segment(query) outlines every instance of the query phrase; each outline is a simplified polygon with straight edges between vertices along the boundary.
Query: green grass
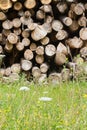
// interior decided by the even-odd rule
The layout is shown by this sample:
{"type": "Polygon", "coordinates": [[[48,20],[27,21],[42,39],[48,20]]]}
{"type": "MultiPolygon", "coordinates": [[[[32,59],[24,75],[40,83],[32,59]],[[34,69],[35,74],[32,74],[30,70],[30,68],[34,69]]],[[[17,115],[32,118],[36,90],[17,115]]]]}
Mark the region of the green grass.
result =
{"type": "Polygon", "coordinates": [[[87,83],[85,82],[77,83],[75,82],[71,83],[71,82],[58,85],[51,85],[53,84],[45,85],[34,85],[32,82],[31,84],[24,82],[20,81],[12,84],[7,84],[0,83],[0,130],[87,130],[87,83]],[[52,98],[52,101],[47,102],[43,101],[39,101],[39,98],[44,96],[52,98]],[[26,85],[31,89],[28,91],[19,91],[19,88],[24,85],[26,85]]]}

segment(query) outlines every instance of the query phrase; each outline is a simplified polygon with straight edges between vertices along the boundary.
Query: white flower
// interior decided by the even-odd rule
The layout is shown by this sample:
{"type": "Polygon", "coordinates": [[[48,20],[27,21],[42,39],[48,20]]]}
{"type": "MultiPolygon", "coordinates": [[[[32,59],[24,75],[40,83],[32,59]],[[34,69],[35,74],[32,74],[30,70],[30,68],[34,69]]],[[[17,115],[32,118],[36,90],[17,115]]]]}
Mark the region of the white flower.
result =
{"type": "Polygon", "coordinates": [[[41,101],[51,101],[52,99],[53,98],[46,97],[42,97],[38,99],[41,101]]]}
{"type": "Polygon", "coordinates": [[[29,91],[31,89],[25,86],[22,86],[22,88],[21,86],[19,90],[22,91],[29,91]]]}
{"type": "Polygon", "coordinates": [[[42,92],[45,94],[49,92],[47,91],[42,92]]]}

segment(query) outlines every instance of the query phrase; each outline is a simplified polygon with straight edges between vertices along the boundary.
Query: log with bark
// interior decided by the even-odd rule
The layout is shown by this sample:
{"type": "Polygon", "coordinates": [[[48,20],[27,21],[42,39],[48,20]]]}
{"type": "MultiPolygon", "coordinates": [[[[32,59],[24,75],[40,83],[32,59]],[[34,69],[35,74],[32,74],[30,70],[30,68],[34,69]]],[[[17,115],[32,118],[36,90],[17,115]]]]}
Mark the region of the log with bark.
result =
{"type": "Polygon", "coordinates": [[[0,76],[5,77],[13,78],[13,76],[15,80],[21,72],[25,73],[26,77],[30,80],[32,76],[32,79],[41,83],[48,78],[48,82],[49,81],[60,83],[62,81],[66,81],[72,79],[76,79],[83,71],[87,73],[87,66],[83,65],[85,64],[87,65],[87,1],[71,0],[19,0],[21,1],[15,0],[0,0],[0,63],[0,76]],[[84,70],[83,68],[82,66],[84,66],[84,70]]]}

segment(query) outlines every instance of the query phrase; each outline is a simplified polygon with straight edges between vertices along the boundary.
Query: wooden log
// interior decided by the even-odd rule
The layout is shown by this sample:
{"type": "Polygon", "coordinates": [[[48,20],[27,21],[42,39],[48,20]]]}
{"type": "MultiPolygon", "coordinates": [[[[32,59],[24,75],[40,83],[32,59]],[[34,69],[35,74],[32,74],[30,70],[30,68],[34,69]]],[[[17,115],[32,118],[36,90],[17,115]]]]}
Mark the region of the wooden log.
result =
{"type": "Polygon", "coordinates": [[[79,32],[79,35],[82,40],[87,40],[87,28],[85,27],[86,28],[81,28],[79,32]]]}
{"type": "Polygon", "coordinates": [[[7,41],[7,43],[6,43],[4,48],[6,51],[7,52],[11,52],[13,48],[13,44],[12,44],[7,41]]]}
{"type": "Polygon", "coordinates": [[[5,69],[5,76],[9,76],[11,73],[11,67],[9,67],[5,69]]]}
{"type": "Polygon", "coordinates": [[[37,80],[39,84],[43,84],[41,83],[46,84],[47,82],[47,74],[41,74],[39,78],[35,79],[37,80]]]}
{"type": "Polygon", "coordinates": [[[41,72],[39,67],[35,66],[32,68],[32,74],[34,78],[37,78],[41,76],[41,72]]]}
{"type": "Polygon", "coordinates": [[[30,39],[28,38],[23,38],[22,40],[22,44],[26,47],[30,45],[30,39]]]}
{"type": "Polygon", "coordinates": [[[56,31],[58,31],[62,29],[63,29],[63,23],[62,25],[61,21],[57,20],[53,20],[52,25],[52,29],[56,31]]]}
{"type": "Polygon", "coordinates": [[[85,59],[87,62],[87,46],[84,47],[80,49],[80,53],[81,57],[85,59]]]}
{"type": "Polygon", "coordinates": [[[43,10],[38,10],[36,13],[36,18],[41,20],[45,18],[45,14],[43,10]]]}
{"type": "Polygon", "coordinates": [[[19,28],[21,26],[21,22],[19,18],[14,18],[12,22],[14,27],[17,28],[19,28]]]}
{"type": "Polygon", "coordinates": [[[28,10],[24,12],[24,17],[28,18],[31,17],[31,14],[29,10],[28,10]]]}
{"type": "Polygon", "coordinates": [[[87,23],[87,20],[85,16],[81,16],[78,20],[78,22],[79,26],[84,27],[86,27],[87,23]]]}
{"type": "Polygon", "coordinates": [[[7,37],[11,32],[11,30],[3,29],[2,32],[3,35],[7,37]]]}
{"type": "Polygon", "coordinates": [[[22,9],[22,3],[21,2],[18,2],[14,3],[14,7],[13,5],[14,10],[18,11],[22,9]]]}
{"type": "Polygon", "coordinates": [[[35,7],[36,5],[36,0],[26,0],[24,3],[24,5],[27,9],[31,9],[35,7]]]}
{"type": "Polygon", "coordinates": [[[46,13],[51,13],[49,14],[53,15],[52,6],[49,4],[45,4],[39,8],[44,11],[46,13]]]}
{"type": "Polygon", "coordinates": [[[5,20],[2,24],[2,26],[3,28],[8,30],[11,29],[12,29],[13,25],[13,23],[9,20],[5,20]]]}
{"type": "Polygon", "coordinates": [[[70,69],[66,68],[64,68],[63,70],[62,68],[61,77],[62,75],[62,80],[65,81],[69,81],[70,79],[70,69]]]}
{"type": "Polygon", "coordinates": [[[33,22],[28,22],[27,28],[28,26],[29,31],[31,31],[35,30],[35,29],[37,26],[37,24],[33,22]]]}
{"type": "Polygon", "coordinates": [[[21,10],[18,11],[18,15],[19,17],[23,17],[24,16],[24,12],[22,8],[21,10]]]}
{"type": "Polygon", "coordinates": [[[11,68],[11,72],[14,73],[20,73],[21,71],[21,67],[19,63],[16,63],[12,65],[11,68]]]}
{"type": "Polygon", "coordinates": [[[63,40],[68,37],[68,33],[64,30],[59,30],[57,34],[56,33],[56,38],[59,40],[63,40]]]}
{"type": "Polygon", "coordinates": [[[1,32],[0,34],[0,42],[2,42],[3,37],[1,32]]]}
{"type": "Polygon", "coordinates": [[[77,19],[76,18],[76,15],[74,11],[73,10],[69,10],[68,13],[68,17],[69,17],[73,20],[77,19]]]}
{"type": "Polygon", "coordinates": [[[32,67],[32,62],[28,60],[22,59],[21,62],[21,66],[22,70],[27,71],[29,71],[32,67]]]}
{"type": "MultiPolygon", "coordinates": [[[[49,23],[45,22],[43,25],[43,27],[45,30],[47,34],[52,32],[52,27],[51,23],[49,23]]],[[[42,39],[43,39],[43,38],[42,37],[42,39]]]]}
{"type": "Polygon", "coordinates": [[[62,19],[63,23],[67,26],[70,26],[72,23],[72,19],[69,17],[63,17],[62,19]]]}
{"type": "Polygon", "coordinates": [[[5,13],[0,11],[0,21],[6,20],[7,16],[6,17],[5,13]]]}
{"type": "Polygon", "coordinates": [[[30,34],[28,29],[24,29],[22,32],[22,36],[23,38],[27,38],[31,35],[30,34]]]}
{"type": "Polygon", "coordinates": [[[16,44],[18,40],[18,36],[16,34],[12,33],[10,33],[7,38],[9,42],[9,43],[14,44],[16,44]]]}
{"type": "Polygon", "coordinates": [[[45,54],[49,57],[53,57],[55,55],[56,51],[56,47],[52,44],[48,44],[45,48],[45,54]]]}
{"type": "Polygon", "coordinates": [[[27,60],[32,60],[34,56],[32,51],[30,49],[26,49],[24,53],[24,58],[27,60]]]}
{"type": "Polygon", "coordinates": [[[62,43],[60,41],[57,47],[57,51],[66,55],[68,55],[68,52],[67,47],[62,43]]]}
{"type": "Polygon", "coordinates": [[[85,6],[85,10],[87,10],[87,3],[85,3],[84,8],[85,6]]]}
{"type": "Polygon", "coordinates": [[[30,50],[32,51],[36,51],[37,46],[36,43],[31,43],[30,46],[30,50]]]}
{"type": "Polygon", "coordinates": [[[6,10],[12,7],[12,2],[9,0],[3,0],[5,1],[1,0],[0,1],[0,9],[2,10],[6,10]]]}
{"type": "Polygon", "coordinates": [[[40,69],[41,73],[47,73],[48,69],[49,69],[49,65],[46,63],[44,63],[40,65],[40,69]]]}
{"type": "Polygon", "coordinates": [[[19,0],[10,0],[15,3],[16,2],[19,0]]]}
{"type": "Polygon", "coordinates": [[[65,13],[65,12],[68,8],[67,3],[63,2],[64,3],[60,2],[57,4],[57,8],[60,13],[65,13]]]}
{"type": "Polygon", "coordinates": [[[40,55],[44,55],[44,47],[42,46],[38,46],[36,49],[36,54],[40,55]]]}
{"type": "Polygon", "coordinates": [[[58,84],[62,82],[62,80],[61,73],[59,73],[53,72],[49,74],[48,81],[49,83],[58,84]]]}
{"type": "Polygon", "coordinates": [[[3,77],[5,74],[5,69],[4,68],[0,68],[0,77],[3,77]]]}
{"type": "Polygon", "coordinates": [[[38,25],[35,29],[31,34],[32,39],[36,41],[38,41],[42,39],[47,35],[47,31],[44,29],[42,25],[38,25]]]}
{"type": "Polygon", "coordinates": [[[74,11],[76,15],[82,15],[85,9],[83,4],[81,3],[77,3],[75,7],[74,6],[74,11]]]}
{"type": "Polygon", "coordinates": [[[9,76],[9,81],[12,83],[19,80],[20,78],[19,74],[17,73],[11,73],[9,76]]]}
{"type": "Polygon", "coordinates": [[[52,1],[53,0],[40,0],[42,4],[50,4],[52,1]]]}
{"type": "Polygon", "coordinates": [[[44,61],[44,55],[36,55],[35,58],[36,63],[38,64],[42,64],[44,61]]]}
{"type": "Polygon", "coordinates": [[[83,44],[83,41],[79,38],[75,36],[76,37],[70,38],[67,40],[66,39],[66,43],[71,47],[69,48],[81,48],[83,44]]]}
{"type": "Polygon", "coordinates": [[[14,34],[18,35],[17,36],[21,35],[21,28],[14,28],[13,30],[14,34]]]}
{"type": "Polygon", "coordinates": [[[60,65],[64,65],[62,64],[66,63],[66,59],[67,59],[65,55],[62,53],[57,51],[55,57],[55,63],[60,66],[60,65]]]}
{"type": "Polygon", "coordinates": [[[48,14],[45,18],[45,23],[51,24],[53,20],[53,17],[49,15],[48,14]]]}
{"type": "Polygon", "coordinates": [[[74,32],[78,30],[79,28],[79,26],[78,21],[74,20],[73,20],[71,25],[69,27],[72,32],[74,32]]]}
{"type": "Polygon", "coordinates": [[[3,48],[0,44],[0,54],[4,53],[3,52],[3,48]]]}
{"type": "Polygon", "coordinates": [[[41,39],[40,43],[41,41],[41,44],[45,46],[46,45],[50,42],[49,36],[48,38],[47,36],[45,37],[42,39],[41,39]]]}
{"type": "MultiPolygon", "coordinates": [[[[24,16],[22,16],[21,15],[20,20],[22,24],[22,27],[24,25],[28,25],[28,24],[33,22],[32,18],[28,17],[28,18],[24,16]]],[[[24,30],[24,29],[23,28],[23,30],[24,30]]]]}
{"type": "Polygon", "coordinates": [[[18,42],[16,45],[17,50],[20,51],[24,50],[24,46],[22,42],[18,42]]]}

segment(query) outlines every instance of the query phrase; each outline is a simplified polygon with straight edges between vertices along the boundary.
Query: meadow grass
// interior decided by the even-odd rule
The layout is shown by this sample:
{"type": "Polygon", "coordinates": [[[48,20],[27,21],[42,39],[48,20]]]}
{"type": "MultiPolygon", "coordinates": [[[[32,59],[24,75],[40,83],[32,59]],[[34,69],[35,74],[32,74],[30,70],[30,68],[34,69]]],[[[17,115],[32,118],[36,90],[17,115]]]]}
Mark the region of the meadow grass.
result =
{"type": "Polygon", "coordinates": [[[70,82],[59,84],[52,85],[54,84],[41,85],[32,83],[25,82],[21,80],[14,83],[8,83],[6,84],[1,82],[0,85],[0,130],[87,130],[87,83],[83,81],[84,82],[70,82]],[[26,86],[30,88],[30,90],[28,91],[21,91],[19,90],[21,86],[26,86]],[[50,101],[41,101],[38,99],[42,97],[48,97],[53,99],[50,101]]]}

